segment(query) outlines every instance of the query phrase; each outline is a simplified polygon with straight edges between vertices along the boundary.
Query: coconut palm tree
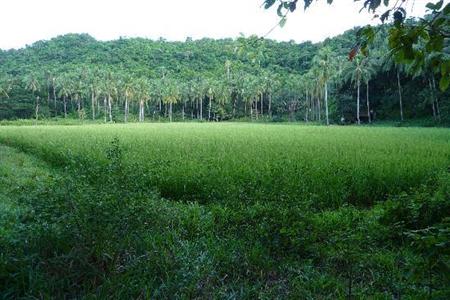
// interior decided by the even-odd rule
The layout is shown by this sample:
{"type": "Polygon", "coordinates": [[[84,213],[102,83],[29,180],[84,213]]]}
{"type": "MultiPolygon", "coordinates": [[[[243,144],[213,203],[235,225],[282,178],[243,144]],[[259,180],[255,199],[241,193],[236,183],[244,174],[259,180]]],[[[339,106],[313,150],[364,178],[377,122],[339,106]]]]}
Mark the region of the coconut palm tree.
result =
{"type": "Polygon", "coordinates": [[[356,112],[357,118],[357,123],[360,124],[360,91],[361,83],[363,79],[363,75],[365,71],[365,64],[364,59],[362,55],[357,55],[347,66],[343,71],[347,80],[349,79],[356,85],[357,91],[357,102],[356,106],[357,114],[356,112]]]}
{"type": "Polygon", "coordinates": [[[35,117],[36,121],[38,120],[39,116],[39,107],[40,103],[39,102],[40,96],[35,94],[40,91],[41,87],[41,85],[37,74],[35,73],[30,73],[25,76],[23,80],[26,90],[31,91],[32,93],[33,98],[35,98],[35,117]]]}
{"type": "Polygon", "coordinates": [[[123,79],[123,83],[122,85],[124,98],[124,123],[128,122],[129,110],[129,100],[132,99],[135,93],[135,86],[133,83],[133,79],[130,75],[126,75],[123,79]]]}
{"type": "Polygon", "coordinates": [[[6,75],[7,76],[4,76],[0,77],[0,96],[3,95],[7,98],[9,98],[9,93],[12,89],[13,85],[13,81],[11,77],[6,75]]]}
{"type": "Polygon", "coordinates": [[[334,76],[335,70],[334,59],[332,49],[329,47],[324,47],[320,49],[320,50],[317,56],[313,59],[313,63],[317,66],[318,79],[318,83],[323,86],[324,99],[326,120],[326,124],[329,125],[329,118],[328,95],[328,86],[330,79],[334,76]]]}

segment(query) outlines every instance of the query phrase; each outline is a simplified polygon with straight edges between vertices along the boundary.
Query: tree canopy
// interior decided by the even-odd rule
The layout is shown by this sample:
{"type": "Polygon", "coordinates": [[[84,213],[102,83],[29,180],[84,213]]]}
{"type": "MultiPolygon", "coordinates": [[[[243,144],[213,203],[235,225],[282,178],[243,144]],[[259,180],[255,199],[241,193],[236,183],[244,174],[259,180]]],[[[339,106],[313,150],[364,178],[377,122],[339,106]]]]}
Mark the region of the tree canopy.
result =
{"type": "MultiPolygon", "coordinates": [[[[450,3],[444,4],[443,0],[434,1],[427,3],[428,15],[417,22],[408,22],[406,6],[408,5],[408,1],[377,0],[363,0],[361,10],[365,9],[369,11],[383,23],[392,21],[394,26],[389,30],[388,37],[391,54],[397,63],[409,64],[414,70],[425,69],[430,69],[435,73],[439,73],[442,75],[439,83],[441,90],[445,90],[449,87],[450,81],[450,52],[448,40],[450,36],[450,3]]],[[[304,2],[305,11],[313,2],[313,0],[265,0],[265,8],[268,9],[277,4],[277,13],[280,18],[280,26],[284,26],[288,14],[295,11],[298,7],[299,2],[304,2]]],[[[352,59],[359,50],[367,56],[368,44],[373,42],[375,36],[375,32],[374,28],[370,26],[360,29],[358,41],[349,51],[349,58],[352,59]]],[[[334,0],[327,0],[327,4],[332,4],[334,0]]]]}

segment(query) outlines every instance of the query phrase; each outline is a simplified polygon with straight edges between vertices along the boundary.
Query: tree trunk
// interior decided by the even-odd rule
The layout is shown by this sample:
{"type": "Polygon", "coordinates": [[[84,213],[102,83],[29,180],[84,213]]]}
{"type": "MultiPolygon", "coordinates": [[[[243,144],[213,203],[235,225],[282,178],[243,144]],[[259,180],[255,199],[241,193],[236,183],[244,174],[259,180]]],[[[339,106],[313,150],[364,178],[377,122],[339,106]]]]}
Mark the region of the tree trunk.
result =
{"type": "Polygon", "coordinates": [[[434,75],[432,75],[432,79],[433,93],[434,98],[436,105],[436,111],[437,117],[440,122],[441,119],[440,110],[438,96],[437,98],[436,92],[436,88],[435,79],[434,75]]]}
{"type": "Polygon", "coordinates": [[[182,118],[183,122],[185,119],[185,104],[186,104],[185,100],[183,100],[182,114],[182,118]]]}
{"type": "Polygon", "coordinates": [[[360,81],[358,78],[357,85],[357,123],[359,126],[360,122],[360,81]]]}
{"type": "Polygon", "coordinates": [[[77,111],[79,118],[80,120],[82,116],[81,115],[81,100],[77,94],[76,98],[77,104],[77,111]]]}
{"type": "Polygon", "coordinates": [[[268,109],[269,117],[272,118],[272,96],[269,92],[268,99],[269,97],[268,101],[269,99],[268,109]]]}
{"type": "Polygon", "coordinates": [[[321,98],[317,97],[317,103],[318,119],[320,123],[321,121],[321,110],[320,99],[321,98]]]}
{"type": "Polygon", "coordinates": [[[39,101],[40,97],[38,95],[36,98],[35,114],[36,121],[38,121],[39,113],[39,101]]]}
{"type": "Polygon", "coordinates": [[[397,70],[397,80],[399,96],[399,100],[400,112],[401,121],[403,121],[404,120],[403,113],[402,94],[402,91],[400,79],[400,74],[398,68],[397,70]]]}
{"type": "Polygon", "coordinates": [[[63,106],[64,112],[64,118],[67,118],[67,102],[65,94],[63,97],[63,104],[64,108],[63,106]]]}
{"type": "Polygon", "coordinates": [[[104,121],[106,124],[107,120],[107,97],[104,97],[104,121]]]}
{"type": "Polygon", "coordinates": [[[366,84],[366,96],[367,108],[368,120],[370,124],[372,122],[370,113],[370,109],[369,92],[369,81],[367,81],[366,84]]]}
{"type": "Polygon", "coordinates": [[[145,114],[144,111],[144,101],[142,100],[140,100],[139,105],[139,122],[144,122],[145,117],[144,114],[145,114]]]}
{"type": "Polygon", "coordinates": [[[110,122],[114,121],[112,119],[112,106],[111,95],[108,95],[108,110],[109,118],[109,122],[110,122]]]}
{"type": "Polygon", "coordinates": [[[95,92],[93,89],[91,92],[91,98],[92,114],[92,120],[95,120],[95,105],[96,99],[95,92]]]}
{"type": "Polygon", "coordinates": [[[129,108],[128,103],[128,97],[129,96],[125,95],[125,100],[124,115],[124,122],[127,123],[128,119],[129,108]]]}
{"type": "Polygon", "coordinates": [[[203,98],[200,98],[200,120],[203,120],[203,98]]]}
{"type": "Polygon", "coordinates": [[[431,93],[431,99],[432,109],[433,119],[436,120],[436,110],[435,106],[434,93],[432,83],[430,79],[428,79],[430,89],[431,93]]]}
{"type": "Polygon", "coordinates": [[[172,122],[172,117],[173,105],[171,101],[169,104],[169,121],[172,122]]]}
{"type": "Polygon", "coordinates": [[[305,114],[305,122],[308,123],[309,106],[308,93],[308,92],[306,89],[305,94],[305,107],[306,107],[305,111],[306,109],[305,114]]]}
{"type": "Polygon", "coordinates": [[[52,82],[53,98],[54,102],[55,118],[57,115],[57,102],[56,93],[55,84],[55,80],[53,77],[52,82]]]}
{"type": "Polygon", "coordinates": [[[212,100],[212,97],[207,97],[209,98],[208,113],[208,121],[210,121],[211,117],[212,100]]]}
{"type": "Polygon", "coordinates": [[[261,93],[260,96],[260,103],[261,109],[260,107],[261,117],[263,117],[263,93],[261,93]]]}
{"type": "Polygon", "coordinates": [[[96,113],[97,111],[97,115],[100,115],[101,109],[101,103],[100,105],[101,101],[99,101],[98,97],[96,100],[97,109],[96,113]]]}
{"type": "Polygon", "coordinates": [[[329,125],[329,118],[328,101],[328,86],[326,82],[325,84],[325,98],[324,96],[325,104],[326,121],[326,124],[329,125]]]}
{"type": "Polygon", "coordinates": [[[50,110],[50,101],[51,97],[50,94],[50,83],[47,79],[47,104],[50,110]]]}

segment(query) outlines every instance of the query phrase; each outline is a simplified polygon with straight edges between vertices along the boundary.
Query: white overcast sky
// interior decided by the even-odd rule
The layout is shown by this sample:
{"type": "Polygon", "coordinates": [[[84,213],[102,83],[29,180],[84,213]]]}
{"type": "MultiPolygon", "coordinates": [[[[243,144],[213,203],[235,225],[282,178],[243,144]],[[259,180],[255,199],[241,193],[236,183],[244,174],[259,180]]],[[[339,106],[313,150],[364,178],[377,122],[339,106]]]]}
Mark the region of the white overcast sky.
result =
{"type": "MultiPolygon", "coordinates": [[[[206,37],[214,38],[237,37],[241,33],[248,35],[255,34],[264,35],[279,21],[274,9],[268,11],[261,8],[262,0],[99,0],[0,0],[0,49],[19,48],[42,39],[49,39],[58,35],[69,33],[87,33],[100,40],[109,40],[121,37],[145,37],[155,39],[162,37],[168,40],[184,40],[187,36],[196,39],[206,37]]],[[[334,0],[334,5],[327,5],[325,0],[318,0],[304,13],[302,7],[290,15],[285,27],[275,29],[267,38],[279,40],[294,40],[298,42],[309,40],[316,42],[341,33],[355,26],[370,23],[375,24],[379,21],[371,21],[372,15],[365,12],[358,13],[361,6],[361,1],[355,3],[351,0],[334,0]]],[[[410,5],[407,10],[410,15],[420,16],[424,15],[426,0],[415,0],[414,6],[410,5]]]]}

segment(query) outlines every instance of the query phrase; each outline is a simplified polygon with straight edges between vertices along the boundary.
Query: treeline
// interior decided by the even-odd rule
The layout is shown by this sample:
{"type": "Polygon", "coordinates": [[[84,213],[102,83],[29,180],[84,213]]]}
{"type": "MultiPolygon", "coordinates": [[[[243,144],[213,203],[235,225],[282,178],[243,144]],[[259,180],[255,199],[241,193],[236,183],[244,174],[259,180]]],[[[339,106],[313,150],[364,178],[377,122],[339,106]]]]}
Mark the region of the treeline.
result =
{"type": "Polygon", "coordinates": [[[437,86],[440,74],[425,70],[415,70],[396,65],[390,57],[385,37],[388,26],[378,27],[378,33],[368,55],[358,54],[350,61],[347,54],[356,44],[356,29],[318,44],[271,41],[255,37],[219,40],[205,39],[195,41],[188,39],[184,42],[155,41],[138,38],[101,42],[85,34],[71,34],[40,42],[19,50],[0,51],[0,119],[69,117],[99,119],[109,122],[143,121],[166,118],[170,121],[192,119],[215,121],[239,118],[274,120],[300,120],[328,123],[351,122],[370,122],[374,120],[397,120],[429,118],[437,122],[448,122],[450,118],[450,104],[448,93],[441,92],[437,86]]]}

